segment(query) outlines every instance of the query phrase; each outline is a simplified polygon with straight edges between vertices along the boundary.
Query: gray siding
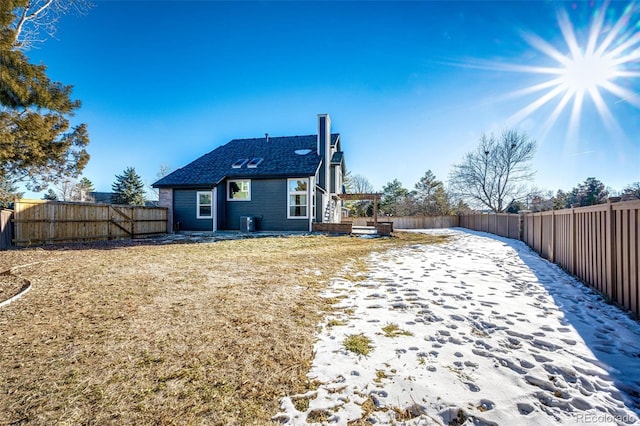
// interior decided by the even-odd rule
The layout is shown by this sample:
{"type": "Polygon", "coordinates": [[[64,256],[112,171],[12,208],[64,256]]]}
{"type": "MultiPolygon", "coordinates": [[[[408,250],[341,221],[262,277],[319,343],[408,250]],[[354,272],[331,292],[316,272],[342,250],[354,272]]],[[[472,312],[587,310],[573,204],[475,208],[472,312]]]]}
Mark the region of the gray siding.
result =
{"type": "Polygon", "coordinates": [[[196,215],[197,202],[196,195],[198,191],[210,191],[210,189],[202,188],[204,189],[191,189],[187,190],[175,189],[173,202],[174,210],[174,223],[179,223],[179,227],[178,230],[183,231],[187,230],[194,231],[211,231],[213,227],[212,219],[196,219],[197,213],[196,215]]]}
{"type": "MultiPolygon", "coordinates": [[[[219,229],[234,230],[240,230],[240,216],[253,216],[257,217],[256,229],[267,231],[309,231],[309,219],[287,219],[287,179],[252,179],[251,184],[251,201],[225,201],[224,214],[219,210],[220,214],[224,216],[224,225],[219,229]]],[[[223,188],[219,187],[219,193],[226,192],[226,181],[223,188]]]]}
{"type": "MultiPolygon", "coordinates": [[[[217,211],[218,219],[217,230],[240,230],[240,216],[254,216],[258,219],[256,224],[257,230],[274,231],[309,231],[309,219],[287,219],[287,179],[251,179],[251,201],[226,201],[226,181],[219,186],[217,192],[217,211]]],[[[209,191],[210,189],[203,188],[201,189],[175,189],[173,201],[174,211],[174,222],[179,224],[179,231],[212,231],[212,219],[196,219],[197,202],[196,195],[198,191],[209,191]]],[[[311,207],[308,214],[312,214],[311,207]]]]}
{"type": "Polygon", "coordinates": [[[226,184],[222,184],[217,187],[217,223],[216,230],[224,230],[225,228],[226,201],[226,184]]]}
{"type": "Polygon", "coordinates": [[[323,193],[320,189],[316,188],[315,191],[315,201],[316,205],[315,214],[315,222],[321,223],[323,222],[322,218],[323,210],[323,193]]]}
{"type": "Polygon", "coordinates": [[[331,175],[330,184],[330,192],[333,193],[338,193],[339,191],[337,190],[336,183],[336,175],[337,173],[336,166],[331,166],[330,169],[330,177],[331,175]]]}

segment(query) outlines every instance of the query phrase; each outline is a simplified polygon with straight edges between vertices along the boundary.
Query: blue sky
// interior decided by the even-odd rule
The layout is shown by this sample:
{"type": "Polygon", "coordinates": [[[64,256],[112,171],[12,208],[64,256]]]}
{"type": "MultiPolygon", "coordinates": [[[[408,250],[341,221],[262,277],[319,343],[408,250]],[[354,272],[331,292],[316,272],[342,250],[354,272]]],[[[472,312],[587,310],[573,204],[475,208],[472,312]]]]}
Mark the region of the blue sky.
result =
{"type": "Polygon", "coordinates": [[[83,174],[101,191],[109,191],[116,175],[132,165],[148,184],[154,181],[162,163],[176,169],[234,138],[315,134],[317,113],[330,113],[334,132],[341,132],[348,170],[366,176],[378,191],[395,177],[410,189],[429,168],[441,180],[446,181],[453,165],[476,146],[481,135],[512,127],[525,132],[540,144],[532,166],[537,172],[534,185],[546,190],[570,189],[591,176],[618,190],[640,178],[640,6],[626,2],[611,2],[604,12],[595,47],[614,34],[607,52],[621,46],[614,56],[621,59],[606,81],[619,89],[615,93],[599,88],[600,108],[587,92],[572,120],[573,98],[549,121],[566,90],[531,113],[516,114],[553,89],[515,93],[557,77],[527,67],[566,69],[543,46],[553,46],[561,56],[571,57],[566,35],[574,32],[578,49],[585,53],[590,29],[606,5],[598,2],[490,1],[459,2],[315,1],[94,1],[95,5],[86,15],[73,14],[62,17],[56,36],[27,52],[33,61],[46,64],[51,78],[74,86],[73,96],[83,102],[74,120],[89,125],[91,159],[83,174]],[[562,15],[571,23],[570,31],[561,32],[562,15]],[[615,27],[622,16],[629,19],[615,27]]]}

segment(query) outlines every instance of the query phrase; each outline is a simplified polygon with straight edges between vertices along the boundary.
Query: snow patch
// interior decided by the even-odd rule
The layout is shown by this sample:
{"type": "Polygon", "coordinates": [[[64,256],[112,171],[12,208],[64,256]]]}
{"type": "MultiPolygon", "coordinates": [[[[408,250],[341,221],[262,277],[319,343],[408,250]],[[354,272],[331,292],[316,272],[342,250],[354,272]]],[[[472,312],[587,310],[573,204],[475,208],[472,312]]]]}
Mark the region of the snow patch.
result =
{"type": "Polygon", "coordinates": [[[360,419],[376,424],[430,425],[435,424],[521,424],[554,425],[560,423],[639,424],[640,407],[640,325],[555,265],[540,258],[521,242],[469,231],[424,231],[452,236],[446,244],[415,246],[372,255],[366,260],[372,269],[364,281],[350,282],[342,278],[334,280],[326,293],[342,298],[332,326],[325,324],[314,348],[316,354],[309,376],[322,384],[312,393],[285,397],[281,401],[281,413],[273,418],[287,424],[316,424],[320,421],[341,424],[360,419]],[[368,356],[360,356],[346,350],[342,343],[347,335],[362,334],[372,340],[373,351],[368,356]],[[298,411],[294,400],[308,398],[308,407],[298,411]],[[403,333],[385,333],[382,329],[390,324],[403,333]]]}

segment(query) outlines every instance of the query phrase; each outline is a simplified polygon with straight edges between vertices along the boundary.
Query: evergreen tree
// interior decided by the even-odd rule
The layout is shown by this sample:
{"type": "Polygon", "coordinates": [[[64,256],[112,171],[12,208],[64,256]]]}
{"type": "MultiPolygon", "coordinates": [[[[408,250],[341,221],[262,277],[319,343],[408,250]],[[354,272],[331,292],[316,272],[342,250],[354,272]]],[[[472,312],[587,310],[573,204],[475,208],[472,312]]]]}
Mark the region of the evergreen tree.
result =
{"type": "Polygon", "coordinates": [[[438,180],[431,170],[428,170],[415,186],[415,192],[414,196],[418,214],[434,216],[442,216],[452,214],[454,208],[451,202],[450,195],[445,188],[443,182],[438,180]]]}
{"type": "Polygon", "coordinates": [[[432,171],[428,170],[415,186],[417,199],[421,201],[426,200],[431,200],[431,199],[438,187],[440,187],[444,184],[438,180],[436,178],[432,171]]]}
{"type": "Polygon", "coordinates": [[[570,208],[570,202],[569,200],[570,194],[567,193],[561,190],[558,190],[556,194],[553,198],[553,208],[554,210],[558,210],[568,208],[570,208]]]}
{"type": "Polygon", "coordinates": [[[525,210],[525,207],[521,201],[516,201],[518,200],[513,199],[509,204],[506,209],[505,212],[514,214],[518,213],[522,210],[525,210]]]}
{"type": "Polygon", "coordinates": [[[416,193],[415,195],[416,201],[418,205],[419,213],[427,215],[438,215],[436,204],[436,194],[441,188],[440,197],[442,197],[443,185],[441,181],[437,180],[435,176],[431,170],[428,170],[415,186],[416,193]]]}
{"type": "Polygon", "coordinates": [[[605,188],[605,185],[597,179],[593,177],[589,177],[585,181],[574,188],[568,196],[569,206],[572,207],[582,207],[605,203],[607,202],[608,192],[605,188]]]}
{"type": "Polygon", "coordinates": [[[50,188],[44,195],[42,199],[45,200],[53,201],[57,201],[58,199],[58,197],[56,193],[53,189],[50,188]]]}
{"type": "Polygon", "coordinates": [[[440,216],[444,216],[454,214],[455,209],[451,202],[450,195],[445,189],[443,185],[437,187],[433,196],[433,202],[432,209],[430,212],[431,215],[440,216]]]}
{"type": "Polygon", "coordinates": [[[83,177],[76,185],[76,189],[77,197],[79,201],[93,201],[92,197],[91,197],[90,193],[95,191],[93,184],[87,177],[83,177]]]}
{"type": "Polygon", "coordinates": [[[143,180],[135,171],[134,167],[128,167],[123,173],[122,175],[116,175],[116,180],[112,186],[112,202],[115,204],[121,204],[141,206],[145,204],[145,193],[143,180]]]}
{"type": "Polygon", "coordinates": [[[24,182],[29,189],[37,191],[45,189],[48,185],[65,179],[77,177],[88,161],[89,156],[85,149],[89,141],[85,124],[70,127],[69,119],[80,106],[80,102],[71,98],[71,86],[50,80],[46,74],[46,66],[30,64],[28,59],[18,48],[16,44],[18,28],[12,27],[18,18],[17,14],[25,7],[25,0],[0,1],[0,180],[5,181],[12,185],[24,182]]]}
{"type": "Polygon", "coordinates": [[[2,177],[0,174],[0,208],[11,208],[15,200],[21,198],[23,194],[18,192],[18,187],[2,177]]]}
{"type": "Polygon", "coordinates": [[[401,183],[398,179],[395,179],[383,187],[383,192],[380,207],[383,212],[388,215],[403,215],[405,210],[403,207],[410,193],[407,189],[403,187],[401,183]]]}
{"type": "Polygon", "coordinates": [[[608,192],[606,189],[604,184],[595,178],[589,178],[580,186],[585,205],[592,205],[606,203],[608,196],[608,192]]]}
{"type": "Polygon", "coordinates": [[[456,205],[452,204],[452,214],[460,215],[463,214],[468,214],[471,212],[471,208],[462,200],[458,200],[456,205]]]}

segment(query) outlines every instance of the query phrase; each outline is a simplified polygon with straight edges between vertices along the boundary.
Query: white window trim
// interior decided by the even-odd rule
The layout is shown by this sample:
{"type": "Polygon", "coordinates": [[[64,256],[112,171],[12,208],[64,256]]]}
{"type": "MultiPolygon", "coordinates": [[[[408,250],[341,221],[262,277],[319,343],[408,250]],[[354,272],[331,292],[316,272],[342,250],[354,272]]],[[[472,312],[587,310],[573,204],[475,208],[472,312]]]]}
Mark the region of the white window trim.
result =
{"type": "Polygon", "coordinates": [[[286,193],[287,199],[287,219],[309,219],[310,208],[309,204],[310,200],[309,192],[310,193],[310,178],[288,178],[287,181],[287,189],[286,193]],[[302,216],[292,216],[290,215],[292,205],[290,204],[291,200],[291,195],[302,195],[306,195],[306,201],[307,199],[306,208],[306,215],[302,216]],[[299,181],[303,180],[307,182],[307,191],[289,191],[289,185],[291,181],[299,181]]]}
{"type": "Polygon", "coordinates": [[[309,179],[310,186],[309,184],[310,198],[311,208],[309,212],[308,227],[308,231],[311,232],[313,231],[313,223],[316,217],[316,176],[310,176],[309,179]]]}
{"type": "Polygon", "coordinates": [[[257,168],[264,160],[265,159],[261,157],[257,157],[250,160],[247,165],[247,168],[257,168]]]}
{"type": "MultiPolygon", "coordinates": [[[[196,196],[196,218],[199,219],[211,219],[213,218],[214,210],[214,195],[212,191],[197,191],[196,196]],[[200,195],[202,194],[207,194],[210,196],[211,202],[212,203],[208,205],[211,207],[211,214],[208,216],[204,216],[200,214],[200,206],[201,208],[200,199],[200,195]]],[[[205,205],[207,204],[202,204],[205,205]]]]}
{"type": "Polygon", "coordinates": [[[240,159],[236,161],[236,162],[232,164],[232,168],[236,169],[240,168],[249,162],[249,159],[247,158],[243,158],[245,159],[240,159]]]}
{"type": "Polygon", "coordinates": [[[251,201],[252,195],[252,184],[250,179],[228,179],[226,185],[226,197],[227,201],[242,202],[244,202],[251,201]],[[236,199],[231,197],[230,184],[233,182],[248,182],[249,187],[248,189],[249,197],[246,199],[236,199]]]}

